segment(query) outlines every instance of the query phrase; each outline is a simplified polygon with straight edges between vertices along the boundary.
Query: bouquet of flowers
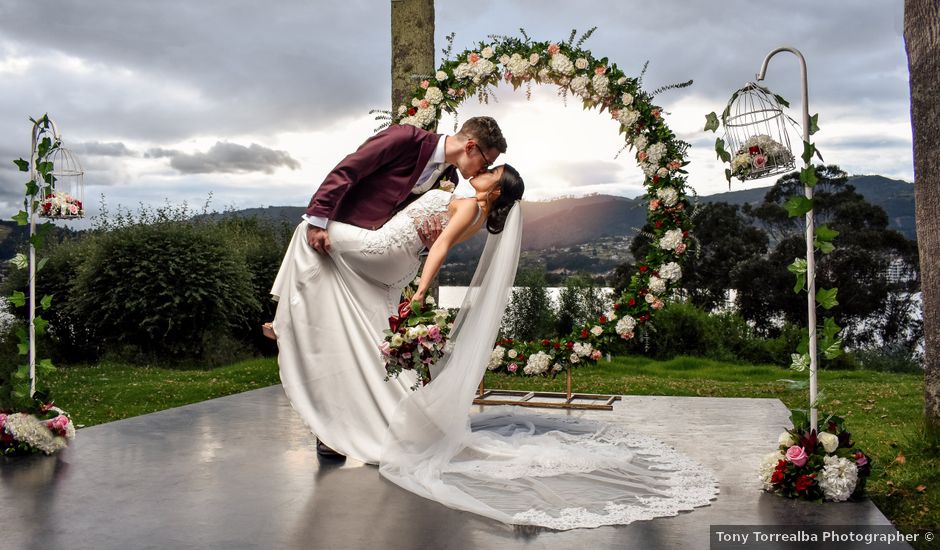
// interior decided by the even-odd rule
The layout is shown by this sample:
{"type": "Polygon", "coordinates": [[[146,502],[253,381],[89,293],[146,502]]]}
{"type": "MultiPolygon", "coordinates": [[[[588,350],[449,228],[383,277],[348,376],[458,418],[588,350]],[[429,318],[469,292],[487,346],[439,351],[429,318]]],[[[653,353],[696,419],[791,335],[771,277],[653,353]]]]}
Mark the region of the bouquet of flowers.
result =
{"type": "Polygon", "coordinates": [[[732,174],[740,179],[745,179],[775,168],[788,168],[794,166],[794,156],[788,148],[765,135],[758,135],[749,138],[739,149],[732,160],[732,174]]]}
{"type": "Polygon", "coordinates": [[[69,194],[61,191],[56,191],[46,195],[41,205],[41,215],[45,217],[55,218],[60,217],[82,217],[84,214],[83,206],[81,201],[69,194]]]}
{"type": "Polygon", "coordinates": [[[443,356],[450,332],[453,327],[453,315],[446,309],[434,309],[434,298],[428,297],[417,312],[412,310],[408,300],[399,305],[399,314],[389,318],[390,328],[385,330],[385,338],[378,346],[385,361],[386,381],[398,376],[403,370],[415,370],[420,380],[411,389],[416,390],[421,384],[430,382],[429,368],[443,356]]]}
{"type": "Polygon", "coordinates": [[[75,437],[75,428],[67,413],[51,404],[44,404],[38,413],[4,411],[0,411],[0,455],[18,455],[42,452],[48,455],[65,448],[75,437]]]}
{"type": "Polygon", "coordinates": [[[818,501],[822,500],[835,501],[857,500],[864,495],[866,479],[870,475],[872,466],[870,457],[856,447],[844,425],[844,420],[836,416],[830,416],[820,424],[825,428],[818,432],[810,429],[806,411],[793,410],[791,417],[795,428],[783,432],[779,438],[780,449],[763,457],[759,476],[765,490],[786,497],[818,501]]]}

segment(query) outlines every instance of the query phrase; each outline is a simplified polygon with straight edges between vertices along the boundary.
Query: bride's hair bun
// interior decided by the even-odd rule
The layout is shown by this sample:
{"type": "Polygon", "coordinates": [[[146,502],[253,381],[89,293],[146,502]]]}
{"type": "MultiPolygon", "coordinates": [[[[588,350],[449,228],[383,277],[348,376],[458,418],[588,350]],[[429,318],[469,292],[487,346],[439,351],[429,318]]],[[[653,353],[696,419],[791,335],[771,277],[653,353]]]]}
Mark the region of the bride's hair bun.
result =
{"type": "Polygon", "coordinates": [[[499,183],[501,191],[500,195],[496,198],[491,207],[487,220],[486,228],[489,232],[495,234],[502,232],[509,213],[516,201],[521,200],[524,192],[524,182],[516,169],[505,163],[499,183]]]}

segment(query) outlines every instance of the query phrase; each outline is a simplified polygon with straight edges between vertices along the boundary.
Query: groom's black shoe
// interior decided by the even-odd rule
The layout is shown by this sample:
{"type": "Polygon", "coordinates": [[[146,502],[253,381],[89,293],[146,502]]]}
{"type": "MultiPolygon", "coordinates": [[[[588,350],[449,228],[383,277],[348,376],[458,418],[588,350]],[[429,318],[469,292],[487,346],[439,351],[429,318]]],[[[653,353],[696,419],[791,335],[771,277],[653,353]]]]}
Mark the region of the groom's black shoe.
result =
{"type": "Polygon", "coordinates": [[[317,442],[316,447],[318,456],[325,458],[338,460],[347,458],[345,456],[339,453],[326,445],[321,441],[317,438],[317,442]]]}

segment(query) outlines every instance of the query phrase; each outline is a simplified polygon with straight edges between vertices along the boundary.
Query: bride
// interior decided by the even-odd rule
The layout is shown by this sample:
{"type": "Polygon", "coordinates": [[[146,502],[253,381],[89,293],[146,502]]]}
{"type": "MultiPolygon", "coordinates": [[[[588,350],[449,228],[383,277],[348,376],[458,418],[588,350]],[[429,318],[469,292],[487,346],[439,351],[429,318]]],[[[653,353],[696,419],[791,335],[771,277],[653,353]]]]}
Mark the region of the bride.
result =
{"type": "Polygon", "coordinates": [[[520,202],[525,184],[515,169],[505,164],[471,179],[472,195],[465,199],[437,189],[426,192],[375,232],[336,222],[327,227],[333,247],[328,258],[321,257],[306,244],[303,222],[295,233],[271,292],[279,301],[273,328],[278,337],[280,374],[287,396],[310,430],[325,444],[350,457],[379,466],[380,474],[403,488],[446,505],[508,523],[564,529],[626,523],[677,513],[710,503],[718,491],[712,473],[652,437],[627,432],[605,423],[501,407],[470,417],[474,391],[483,376],[513,284],[520,252],[522,221],[520,202]],[[431,371],[433,383],[412,392],[413,372],[385,383],[384,363],[377,348],[403,288],[417,274],[421,244],[416,228],[433,217],[445,228],[430,250],[414,301],[421,301],[452,246],[467,239],[484,226],[490,233],[474,276],[454,324],[449,349],[431,371]]]}

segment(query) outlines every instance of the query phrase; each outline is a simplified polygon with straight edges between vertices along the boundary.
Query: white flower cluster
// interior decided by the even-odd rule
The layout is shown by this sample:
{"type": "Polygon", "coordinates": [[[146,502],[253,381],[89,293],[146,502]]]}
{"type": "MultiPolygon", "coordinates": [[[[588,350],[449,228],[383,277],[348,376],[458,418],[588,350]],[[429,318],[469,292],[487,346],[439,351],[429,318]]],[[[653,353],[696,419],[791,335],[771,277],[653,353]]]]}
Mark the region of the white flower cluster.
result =
{"type": "Polygon", "coordinates": [[[855,489],[858,478],[858,472],[857,465],[850,460],[833,455],[825,456],[822,474],[818,481],[819,485],[827,499],[838,502],[847,500],[855,489]]]}
{"type": "Polygon", "coordinates": [[[590,95],[589,87],[590,78],[582,74],[571,79],[570,85],[572,92],[582,97],[589,97],[590,95]]]}
{"type": "Polygon", "coordinates": [[[73,424],[70,420],[65,427],[66,433],[65,437],[55,435],[46,425],[47,421],[41,420],[30,414],[22,413],[15,413],[6,417],[3,429],[16,440],[26,443],[48,455],[65,448],[75,436],[75,430],[73,424]]]}
{"type": "Polygon", "coordinates": [[[573,345],[572,351],[576,354],[581,357],[586,357],[590,356],[593,351],[593,346],[589,343],[583,343],[578,342],[573,345]]]}
{"type": "Polygon", "coordinates": [[[672,187],[664,187],[657,190],[656,195],[662,202],[665,206],[670,207],[675,206],[678,200],[678,193],[676,189],[672,187]]]}
{"type": "Polygon", "coordinates": [[[639,112],[633,109],[627,108],[621,110],[619,115],[618,120],[623,126],[630,127],[638,120],[639,116],[639,112]]]}
{"type": "Polygon", "coordinates": [[[469,78],[477,85],[493,73],[497,66],[491,61],[487,59],[480,59],[473,63],[462,63],[457,66],[454,71],[454,76],[459,79],[469,78]]]}
{"type": "Polygon", "coordinates": [[[48,216],[81,216],[84,212],[81,203],[76,197],[62,191],[55,191],[46,197],[42,202],[42,214],[48,216]]]}
{"type": "Polygon", "coordinates": [[[548,371],[552,362],[552,357],[544,352],[540,351],[535,354],[529,356],[527,363],[523,370],[524,373],[528,375],[536,375],[544,373],[548,371]]]}
{"type": "Polygon", "coordinates": [[[596,94],[599,96],[606,96],[608,93],[609,79],[606,75],[602,74],[595,74],[591,81],[594,92],[596,94]]]}
{"type": "Polygon", "coordinates": [[[443,99],[443,94],[440,88],[431,86],[426,90],[425,97],[432,105],[436,105],[440,103],[443,99]]]}
{"type": "Polygon", "coordinates": [[[676,281],[682,278],[682,270],[678,263],[674,262],[670,262],[659,267],[659,276],[667,280],[676,281]]]}
{"type": "Polygon", "coordinates": [[[633,338],[636,324],[636,321],[632,316],[626,315],[618,321],[615,330],[622,338],[627,339],[633,338]]]}
{"type": "Polygon", "coordinates": [[[772,490],[773,486],[771,479],[776,467],[780,460],[784,460],[785,458],[782,452],[777,451],[766,455],[761,460],[759,468],[759,478],[765,490],[772,490]]]}
{"type": "Polygon", "coordinates": [[[665,143],[661,142],[657,142],[650,146],[647,150],[647,159],[651,164],[658,165],[664,156],[667,151],[667,147],[665,143]]]}
{"type": "Polygon", "coordinates": [[[427,108],[418,108],[415,115],[404,117],[398,122],[401,124],[406,124],[416,126],[422,128],[429,128],[437,119],[437,113],[435,107],[429,107],[427,108]]]}
{"type": "Polygon", "coordinates": [[[633,141],[633,145],[637,151],[645,150],[648,144],[648,140],[646,136],[642,135],[637,135],[633,141]]]}
{"type": "Polygon", "coordinates": [[[654,276],[650,276],[650,282],[649,287],[651,292],[658,295],[663,293],[666,289],[666,281],[660,277],[654,276]]]}
{"type": "Polygon", "coordinates": [[[487,369],[491,371],[496,369],[500,366],[505,355],[506,350],[501,346],[496,346],[493,350],[491,354],[487,369]]]}
{"type": "Polygon", "coordinates": [[[446,72],[442,71],[437,71],[435,77],[437,81],[441,82],[446,81],[448,77],[446,72]]]}
{"type": "MultiPolygon", "coordinates": [[[[505,60],[503,63],[507,70],[516,78],[520,78],[526,75],[531,65],[530,60],[524,59],[520,54],[516,53],[510,57],[504,56],[505,60]]],[[[536,58],[536,62],[538,61],[537,54],[533,54],[536,58]]]]}
{"type": "Polygon", "coordinates": [[[675,229],[667,230],[659,242],[659,247],[664,250],[675,250],[678,245],[682,243],[683,235],[682,229],[675,229]]]}
{"type": "Polygon", "coordinates": [[[13,314],[9,312],[9,301],[4,297],[0,297],[0,341],[9,332],[15,322],[16,318],[13,314]]]}
{"type": "Polygon", "coordinates": [[[565,76],[571,75],[575,72],[575,68],[570,59],[562,53],[557,53],[552,56],[550,63],[551,70],[556,73],[565,76]]]}

